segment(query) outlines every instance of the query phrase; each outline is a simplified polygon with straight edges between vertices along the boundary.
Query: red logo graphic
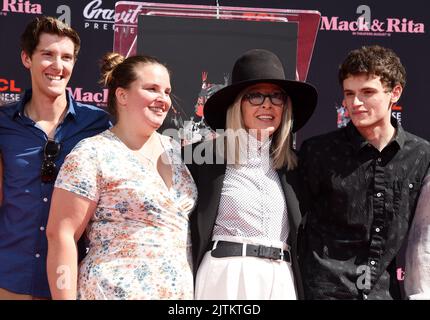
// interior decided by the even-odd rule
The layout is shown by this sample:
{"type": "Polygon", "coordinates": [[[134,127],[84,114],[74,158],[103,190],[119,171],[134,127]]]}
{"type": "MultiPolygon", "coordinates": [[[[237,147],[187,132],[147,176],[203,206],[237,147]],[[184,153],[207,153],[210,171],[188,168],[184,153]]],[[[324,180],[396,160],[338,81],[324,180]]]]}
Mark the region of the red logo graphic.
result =
{"type": "Polygon", "coordinates": [[[21,99],[21,95],[22,89],[17,86],[15,80],[6,79],[4,78],[0,78],[0,106],[6,104],[18,101],[21,99]]]}
{"type": "Polygon", "coordinates": [[[229,76],[225,74],[224,77],[224,84],[219,84],[209,83],[208,80],[208,72],[203,70],[202,75],[202,84],[201,89],[198,96],[197,101],[195,105],[195,114],[199,117],[203,117],[203,111],[204,105],[209,97],[214,93],[219,90],[223,88],[228,84],[229,76]]]}
{"type": "Polygon", "coordinates": [[[11,80],[0,78],[0,92],[8,92],[19,93],[23,90],[22,89],[17,87],[15,83],[15,80],[11,80]]]}

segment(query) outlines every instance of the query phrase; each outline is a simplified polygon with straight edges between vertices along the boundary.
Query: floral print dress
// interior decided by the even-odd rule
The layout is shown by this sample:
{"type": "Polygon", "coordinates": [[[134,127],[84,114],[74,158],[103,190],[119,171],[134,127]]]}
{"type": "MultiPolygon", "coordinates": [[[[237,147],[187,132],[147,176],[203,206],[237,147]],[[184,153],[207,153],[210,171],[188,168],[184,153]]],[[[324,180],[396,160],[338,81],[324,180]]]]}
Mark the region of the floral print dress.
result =
{"type": "Polygon", "coordinates": [[[89,240],[89,252],[79,266],[78,283],[78,299],[193,299],[193,286],[189,215],[196,204],[197,196],[197,189],[188,170],[181,160],[179,144],[171,138],[157,134],[169,158],[172,168],[172,187],[168,188],[154,167],[149,165],[108,129],[101,134],[82,140],[67,157],[59,173],[55,186],[83,196],[97,203],[97,208],[87,227],[86,233],[89,240]]]}

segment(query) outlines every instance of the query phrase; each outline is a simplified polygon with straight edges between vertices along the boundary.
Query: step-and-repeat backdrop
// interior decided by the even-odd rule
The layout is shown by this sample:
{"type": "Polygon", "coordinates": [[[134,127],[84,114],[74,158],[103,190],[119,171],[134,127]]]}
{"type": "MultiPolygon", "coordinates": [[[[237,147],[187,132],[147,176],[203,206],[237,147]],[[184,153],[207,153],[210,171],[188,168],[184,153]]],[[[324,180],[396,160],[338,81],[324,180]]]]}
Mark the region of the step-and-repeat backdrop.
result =
{"type": "MultiPolygon", "coordinates": [[[[390,47],[397,52],[406,68],[408,74],[406,87],[399,104],[394,107],[393,114],[407,130],[430,141],[430,110],[427,99],[430,88],[429,72],[430,68],[430,40],[428,29],[430,22],[430,4],[424,1],[413,0],[406,2],[394,2],[390,0],[347,1],[313,0],[302,1],[276,0],[186,1],[172,0],[168,1],[150,1],[159,3],[204,5],[264,8],[316,10],[321,13],[321,20],[306,80],[317,86],[319,93],[319,103],[314,116],[298,136],[299,145],[304,138],[329,131],[341,126],[347,121],[342,106],[342,94],[337,79],[337,70],[339,64],[350,50],[365,45],[377,44],[390,47]],[[363,18],[367,25],[360,24],[363,18]]],[[[69,88],[76,100],[103,106],[107,98],[107,92],[98,85],[99,71],[98,61],[106,51],[112,51],[115,32],[123,32],[117,25],[126,24],[137,17],[133,12],[115,13],[115,0],[62,0],[58,1],[46,0],[0,0],[0,95],[1,102],[12,102],[20,99],[20,95],[30,84],[29,74],[21,63],[20,57],[19,38],[26,24],[37,15],[49,15],[58,17],[68,23],[79,32],[82,42],[82,47],[69,88]]],[[[182,122],[194,115],[196,105],[184,106],[181,116],[182,122]]],[[[169,46],[160,39],[160,45],[169,51],[169,46]]],[[[133,29],[127,32],[138,32],[133,29]]]]}

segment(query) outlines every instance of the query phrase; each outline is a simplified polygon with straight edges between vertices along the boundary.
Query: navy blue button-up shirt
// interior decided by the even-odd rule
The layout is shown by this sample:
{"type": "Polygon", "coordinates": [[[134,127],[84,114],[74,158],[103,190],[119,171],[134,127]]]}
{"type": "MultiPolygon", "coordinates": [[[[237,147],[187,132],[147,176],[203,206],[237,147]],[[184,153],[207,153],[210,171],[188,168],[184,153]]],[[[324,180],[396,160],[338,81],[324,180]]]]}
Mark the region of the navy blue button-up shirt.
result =
{"type": "MultiPolygon", "coordinates": [[[[28,89],[20,102],[0,108],[0,150],[3,160],[4,169],[3,178],[3,200],[0,210],[0,287],[19,294],[27,294],[40,297],[50,297],[46,268],[47,248],[47,241],[45,232],[54,183],[42,183],[40,175],[43,158],[43,149],[48,138],[44,131],[33,121],[24,115],[24,105],[30,100],[32,92],[28,89]]],[[[90,105],[78,103],[67,92],[68,104],[68,110],[63,122],[56,128],[55,139],[61,145],[60,154],[54,159],[58,169],[61,165],[65,157],[80,140],[95,135],[110,127],[109,115],[103,110],[90,105]]]]}

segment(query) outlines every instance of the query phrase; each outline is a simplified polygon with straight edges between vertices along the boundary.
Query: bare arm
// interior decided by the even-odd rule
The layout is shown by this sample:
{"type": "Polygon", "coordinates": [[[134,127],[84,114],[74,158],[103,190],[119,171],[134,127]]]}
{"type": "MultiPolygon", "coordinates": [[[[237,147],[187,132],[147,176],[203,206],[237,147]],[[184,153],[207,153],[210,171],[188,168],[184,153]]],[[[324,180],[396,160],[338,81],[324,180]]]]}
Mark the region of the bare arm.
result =
{"type": "Polygon", "coordinates": [[[47,268],[48,278],[51,294],[53,299],[76,299],[77,287],[77,274],[78,264],[77,241],[81,236],[85,229],[96,208],[96,202],[84,197],[68,191],[58,188],[54,188],[47,229],[48,247],[47,268]]]}

